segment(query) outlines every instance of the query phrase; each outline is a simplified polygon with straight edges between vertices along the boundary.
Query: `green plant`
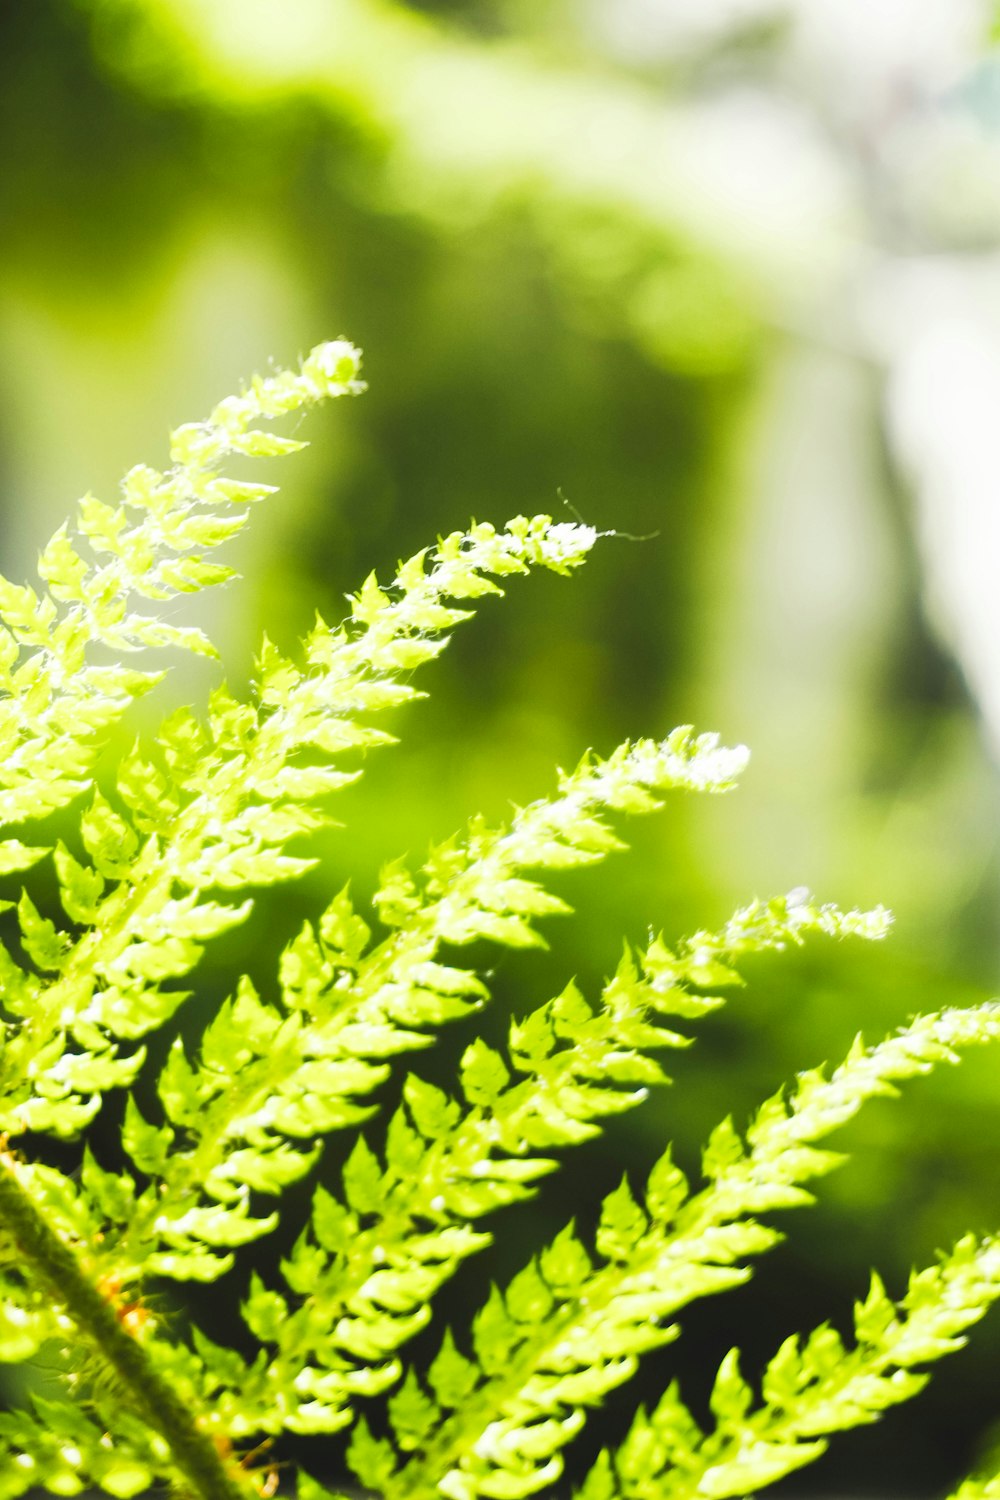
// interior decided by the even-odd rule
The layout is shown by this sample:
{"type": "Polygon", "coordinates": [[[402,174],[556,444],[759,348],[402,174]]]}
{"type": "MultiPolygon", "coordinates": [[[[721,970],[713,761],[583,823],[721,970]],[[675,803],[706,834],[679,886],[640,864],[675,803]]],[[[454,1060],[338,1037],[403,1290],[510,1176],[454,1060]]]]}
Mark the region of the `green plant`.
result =
{"type": "MultiPolygon", "coordinates": [[[[389,589],[368,577],[341,627],[317,621],[296,664],[265,640],[249,702],[216,687],[203,720],[184,708],[119,760],[112,788],[94,790],[95,761],[129,706],[162,675],[100,659],[162,645],[213,654],[202,632],[160,619],[164,602],[233,576],[207,554],[239,529],[269,487],[219,477],[224,457],[278,455],[300,446],[252,424],[360,388],[357,352],[342,340],[313,350],[299,371],[262,380],[174,435],[170,474],[133,469],[116,508],[88,497],[40,555],[41,592],[0,580],[0,811],[14,831],[85,801],[68,839],[0,842],[1,872],[16,877],[52,855],[63,915],[47,915],[25,888],[8,904],[14,936],[0,954],[6,1044],[0,1059],[0,1358],[25,1363],[44,1350],[64,1382],[0,1416],[0,1500],[40,1489],[66,1496],[90,1485],[124,1497],[160,1484],[201,1500],[274,1493],[278,1471],[251,1461],[261,1439],[351,1430],[347,1456],[356,1479],[386,1497],[521,1500],[560,1479],[563,1450],[605,1395],[632,1375],[642,1354],[672,1341],[683,1306],[748,1279],[751,1261],[780,1237],[759,1216],[810,1201],[806,1183],[838,1162],[819,1142],[875,1096],[1000,1032],[1000,1014],[989,1005],[922,1017],[875,1047],[857,1042],[839,1068],[809,1072],[762,1106],[743,1137],[727,1119],[711,1135],[697,1189],[664,1153],[637,1198],[627,1179],[603,1203],[592,1245],[569,1224],[426,1365],[404,1370],[400,1350],[428,1323],[432,1297],[489,1239],[486,1216],[534,1193],[561,1151],[597,1136],[603,1117],[636,1107],[666,1075],[652,1054],[690,1040],[670,1027],[713,1010],[739,956],[820,935],[881,937],[888,916],[818,905],[801,892],[739,910],[722,931],[628,951],[594,1003],[574,986],[511,1024],[505,1054],[476,1039],[466,1048],[454,1097],[408,1070],[380,1159],[359,1130],[394,1057],[429,1047],[439,1028],[484,1006],[488,988],[457,954],[472,942],[537,945],[536,919],[565,909],[537,873],[597,861],[621,846],[607,814],[652,812],[667,789],[728,790],[746,755],[686,729],[584,759],[551,797],[519,809],[503,829],[479,821],[432,850],[420,871],[390,864],[373,899],[381,932],[375,937],[342,889],[283,952],[275,996],[263,999],[244,976],[204,1030],[193,1057],[177,1032],[157,1070],[140,1039],[169,1027],[206,943],[252,915],[246,890],[296,878],[314,862],[286,847],[320,828],[329,795],[361,773],[337,760],[392,739],[371,717],[419,695],[408,680],[500,579],[538,566],[570,573],[597,540],[593,529],[537,517],[452,535],[401,565],[389,589]],[[314,1171],[326,1134],[356,1130],[339,1197],[317,1182],[307,1223],[282,1264],[280,1287],[251,1275],[240,1310],[257,1352],[250,1360],[149,1310],[148,1289],[165,1280],[214,1282],[239,1263],[238,1251],[276,1227],[282,1192],[314,1171]],[[155,1084],[155,1115],[127,1098],[119,1163],[103,1163],[86,1138],[107,1093],[143,1078],[155,1084]],[[43,1136],[85,1141],[73,1171],[44,1160],[43,1136]]],[[[781,1344],[756,1395],[727,1356],[713,1389],[714,1428],[701,1432],[674,1388],[585,1479],[584,1500],[628,1500],[654,1491],[723,1499],[769,1483],[817,1456],[830,1436],[908,1398],[1000,1293],[1000,1242],[965,1238],[894,1302],[874,1279],[848,1349],[828,1326],[781,1344]]],[[[316,1479],[296,1474],[302,1500],[325,1494],[316,1479]]]]}

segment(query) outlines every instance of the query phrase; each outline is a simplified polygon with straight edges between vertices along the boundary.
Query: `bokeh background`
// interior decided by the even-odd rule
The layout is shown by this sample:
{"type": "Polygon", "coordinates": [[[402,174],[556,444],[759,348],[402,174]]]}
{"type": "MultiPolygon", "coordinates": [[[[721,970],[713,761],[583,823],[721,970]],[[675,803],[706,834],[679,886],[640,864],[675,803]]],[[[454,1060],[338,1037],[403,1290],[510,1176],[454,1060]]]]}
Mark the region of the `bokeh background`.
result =
{"type": "MultiPolygon", "coordinates": [[[[211,1006],[231,960],[273,989],[275,949],[348,875],[362,903],[383,861],[549,790],[555,764],[687,721],[753,747],[751,767],[735,797],[680,800],[628,831],[633,852],[563,885],[577,913],[550,926],[551,951],[497,959],[494,1027],[558,990],[571,973],[593,995],[627,939],[718,925],[736,904],[801,885],[844,905],[889,904],[898,920],[885,946],[821,945],[746,966],[748,982],[679,1064],[676,1086],[611,1132],[603,1152],[568,1167],[545,1204],[499,1224],[498,1275],[632,1163],[640,1171],[671,1137],[687,1165],[722,1113],[740,1119],[798,1069],[843,1056],[858,1029],[873,1039],[917,1011],[984,998],[997,988],[1000,928],[1000,70],[986,0],[980,0],[281,0],[9,0],[0,7],[0,567],[19,581],[82,488],[109,497],[134,461],[163,462],[168,427],[199,416],[246,377],[341,332],[364,346],[370,394],[309,420],[310,450],[281,466],[283,491],[237,549],[244,580],[207,606],[235,682],[246,682],[262,628],[288,647],[319,611],[335,620],[361,579],[467,521],[570,506],[609,537],[575,581],[534,578],[485,608],[422,681],[432,697],[400,718],[401,747],[373,759],[310,881],[266,900],[267,920],[203,968],[194,1008],[211,1006]]],[[[745,1290],[707,1304],[643,1377],[648,1400],[677,1372],[696,1407],[729,1344],[745,1346],[749,1370],[793,1330],[845,1319],[876,1263],[892,1286],[962,1232],[1000,1224],[1000,1073],[985,1053],[865,1114],[840,1142],[854,1154],[745,1290]]],[[[993,1318],[916,1403],[847,1438],[789,1486],[795,1494],[937,1495],[998,1444],[1000,1320],[993,1318]]],[[[612,1405],[589,1448],[620,1433],[635,1389],[612,1405]]],[[[196,702],[210,677],[184,665],[170,692],[196,702]]]]}

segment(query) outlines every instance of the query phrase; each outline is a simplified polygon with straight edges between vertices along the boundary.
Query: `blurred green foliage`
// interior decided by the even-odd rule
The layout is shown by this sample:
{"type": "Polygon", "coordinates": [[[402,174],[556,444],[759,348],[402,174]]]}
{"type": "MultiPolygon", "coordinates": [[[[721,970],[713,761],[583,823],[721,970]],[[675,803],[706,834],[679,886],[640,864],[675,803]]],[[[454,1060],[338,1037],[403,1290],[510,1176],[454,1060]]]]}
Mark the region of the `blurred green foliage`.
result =
{"type": "MultiPolygon", "coordinates": [[[[648,1165],[669,1133],[687,1160],[725,1108],[739,1117],[795,1070],[842,1053],[856,1028],[873,1036],[922,1008],[980,998],[994,981],[997,949],[997,787],[958,673],[923,625],[916,554],[877,423],[879,372],[796,331],[796,310],[817,297],[852,210],[815,221],[794,208],[795,182],[714,187],[687,63],[651,71],[608,56],[572,4],[437,0],[415,7],[368,0],[18,0],[0,9],[0,321],[4,571],[20,580],[82,481],[107,498],[130,463],[160,453],[167,428],[207,407],[243,373],[342,332],[366,348],[370,396],[330,417],[265,526],[238,553],[254,607],[213,622],[227,652],[249,666],[264,617],[282,647],[364,578],[456,526],[569,504],[598,527],[616,529],[573,589],[539,578],[476,623],[437,666],[429,703],[407,713],[405,745],[373,766],[346,809],[352,848],[331,837],[312,887],[280,893],[243,964],[266,990],[278,945],[349,868],[373,878],[383,858],[448,834],[475,808],[491,816],[552,786],[552,765],[690,720],[752,745],[755,760],[738,798],[707,806],[678,803],[599,879],[564,885],[577,913],[553,932],[548,967],[506,960],[501,987],[514,1011],[555,992],[571,971],[590,992],[615,965],[621,934],[678,933],[722,917],[739,901],[806,882],[824,899],[896,909],[896,936],[878,953],[832,949],[756,963],[749,991],[708,1026],[658,1120],[621,1126],[606,1164],[609,1186],[624,1155],[648,1165]]],[[[995,1228],[1000,1111],[993,1064],[984,1057],[854,1127],[854,1165],[836,1177],[753,1296],[722,1298],[691,1331],[709,1370],[736,1337],[752,1353],[861,1293],[872,1262],[893,1278],[965,1229],[995,1228]]],[[[870,1488],[932,1492],[957,1474],[995,1411],[987,1377],[1000,1337],[988,1324],[972,1350],[920,1402],[848,1441],[802,1482],[827,1490],[867,1463],[870,1488]]],[[[215,999],[216,969],[206,966],[200,1004],[215,999]]]]}

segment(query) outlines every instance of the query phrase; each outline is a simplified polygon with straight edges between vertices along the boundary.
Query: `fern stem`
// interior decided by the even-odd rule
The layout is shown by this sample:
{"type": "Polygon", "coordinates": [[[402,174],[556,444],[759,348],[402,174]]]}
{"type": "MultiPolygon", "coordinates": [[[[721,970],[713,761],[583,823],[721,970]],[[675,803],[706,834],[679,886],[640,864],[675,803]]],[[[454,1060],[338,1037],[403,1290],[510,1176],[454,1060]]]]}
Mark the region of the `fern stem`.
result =
{"type": "Polygon", "coordinates": [[[246,1500],[250,1490],[235,1477],[209,1434],[200,1426],[191,1406],[158,1372],[143,1344],[122,1325],[111,1302],[90,1279],[77,1253],[53,1228],[20,1180],[16,1159],[4,1151],[0,1155],[0,1218],[31,1270],[64,1307],[85,1339],[97,1350],[128,1395],[139,1417],[165,1440],[174,1466],[185,1480],[195,1500],[246,1500]]]}

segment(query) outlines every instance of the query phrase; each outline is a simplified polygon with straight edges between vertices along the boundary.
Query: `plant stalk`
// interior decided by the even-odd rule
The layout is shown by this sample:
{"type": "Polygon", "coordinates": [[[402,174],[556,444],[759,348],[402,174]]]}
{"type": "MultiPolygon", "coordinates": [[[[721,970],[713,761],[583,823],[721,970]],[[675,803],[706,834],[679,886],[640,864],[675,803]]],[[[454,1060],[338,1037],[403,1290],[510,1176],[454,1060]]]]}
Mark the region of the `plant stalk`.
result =
{"type": "Polygon", "coordinates": [[[0,1220],[15,1241],[30,1271],[42,1282],[70,1316],[80,1332],[97,1351],[131,1398],[135,1412],[169,1445],[172,1462],[189,1487],[193,1500],[246,1500],[251,1491],[232,1472],[209,1434],[200,1426],[191,1405],[159,1374],[142,1343],[120,1323],[115,1307],[87,1275],[78,1253],[55,1231],[20,1180],[16,1159],[4,1150],[0,1154],[0,1220]]]}

